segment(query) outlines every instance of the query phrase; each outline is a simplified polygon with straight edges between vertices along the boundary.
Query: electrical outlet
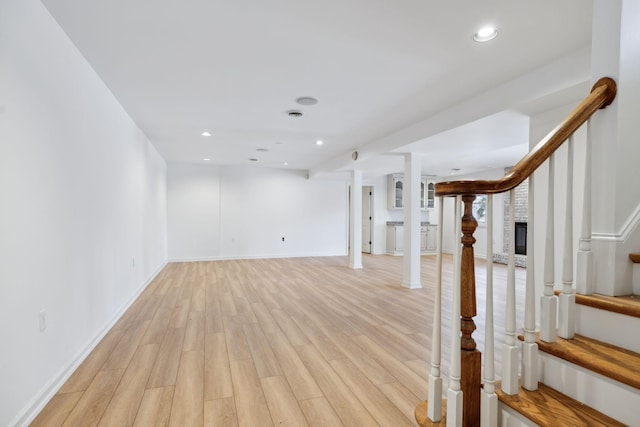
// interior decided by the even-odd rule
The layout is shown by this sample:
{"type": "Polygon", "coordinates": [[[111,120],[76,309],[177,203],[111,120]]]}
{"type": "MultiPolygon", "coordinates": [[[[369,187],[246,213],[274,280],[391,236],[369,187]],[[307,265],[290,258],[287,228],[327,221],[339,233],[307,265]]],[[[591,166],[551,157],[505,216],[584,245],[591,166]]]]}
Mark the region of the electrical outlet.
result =
{"type": "Polygon", "coordinates": [[[47,327],[46,318],[46,311],[43,310],[39,312],[39,328],[40,332],[44,332],[45,331],[47,327]]]}

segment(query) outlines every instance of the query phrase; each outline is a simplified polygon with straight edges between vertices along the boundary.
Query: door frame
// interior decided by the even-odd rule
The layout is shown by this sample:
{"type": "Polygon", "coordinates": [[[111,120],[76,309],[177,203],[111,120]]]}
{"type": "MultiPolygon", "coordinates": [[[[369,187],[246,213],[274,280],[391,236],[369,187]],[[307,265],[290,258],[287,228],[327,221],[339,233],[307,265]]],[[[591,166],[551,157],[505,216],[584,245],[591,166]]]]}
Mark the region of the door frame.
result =
{"type": "MultiPolygon", "coordinates": [[[[365,194],[368,193],[369,201],[369,215],[367,220],[369,224],[369,241],[371,242],[369,245],[369,252],[362,251],[366,253],[374,254],[374,217],[375,213],[374,202],[374,185],[362,185],[362,196],[364,201],[365,194]]],[[[365,225],[365,213],[363,208],[362,213],[362,224],[365,225]]]]}

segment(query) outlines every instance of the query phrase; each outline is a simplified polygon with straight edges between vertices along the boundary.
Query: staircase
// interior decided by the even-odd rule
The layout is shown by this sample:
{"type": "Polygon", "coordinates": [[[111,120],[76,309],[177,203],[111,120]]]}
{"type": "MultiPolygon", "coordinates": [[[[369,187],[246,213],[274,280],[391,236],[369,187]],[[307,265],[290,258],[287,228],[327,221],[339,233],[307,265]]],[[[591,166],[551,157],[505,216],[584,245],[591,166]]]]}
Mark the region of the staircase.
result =
{"type": "Polygon", "coordinates": [[[576,295],[577,310],[580,314],[579,318],[584,316],[601,320],[592,323],[603,325],[616,325],[616,330],[609,329],[609,341],[590,338],[601,331],[590,329],[587,323],[578,322],[584,335],[577,334],[571,339],[560,339],[552,343],[536,340],[540,352],[539,377],[541,385],[537,391],[520,390],[517,396],[510,396],[498,391],[498,397],[503,406],[502,420],[509,419],[508,425],[575,426],[595,426],[640,425],[640,353],[607,342],[627,340],[627,347],[636,347],[640,342],[640,331],[637,327],[640,323],[640,300],[633,297],[611,297],[596,295],[576,295]]]}
{"type": "MultiPolygon", "coordinates": [[[[454,282],[451,327],[453,331],[449,388],[443,394],[440,368],[442,323],[440,279],[435,302],[428,398],[415,409],[419,426],[441,425],[456,426],[610,426],[623,425],[640,426],[640,300],[632,296],[614,297],[593,294],[594,255],[591,250],[591,156],[588,136],[586,145],[583,209],[577,214],[582,226],[579,237],[573,237],[573,135],[594,113],[610,104],[615,97],[616,87],[614,80],[603,78],[595,84],[590,95],[573,111],[569,117],[530,152],[504,178],[493,181],[454,181],[436,184],[436,195],[440,197],[439,218],[442,225],[444,197],[455,197],[455,235],[460,237],[454,253],[454,282]],[[510,200],[509,272],[506,285],[507,295],[505,334],[502,350],[502,372],[498,375],[494,372],[493,283],[491,262],[487,263],[484,354],[480,355],[474,339],[476,308],[474,252],[476,221],[473,215],[473,203],[478,193],[487,195],[487,236],[493,236],[492,194],[508,193],[510,200]],[[516,306],[515,289],[514,188],[529,177],[529,231],[531,238],[527,239],[528,268],[524,306],[516,306]],[[544,163],[548,164],[547,214],[546,229],[533,234],[533,172],[544,163]],[[562,254],[555,256],[554,205],[554,173],[566,171],[566,206],[560,211],[564,214],[562,254]],[[540,243],[540,235],[544,237],[544,280],[534,278],[534,239],[540,243]],[[567,143],[567,164],[554,168],[554,152],[567,143]],[[516,334],[516,310],[524,311],[524,325],[521,337],[516,334]],[[555,262],[562,266],[562,282],[555,283],[555,262]],[[536,299],[541,303],[536,311],[536,299]]],[[[633,290],[640,295],[640,254],[630,254],[629,265],[633,264],[633,290]]],[[[487,254],[493,253],[492,238],[487,238],[487,254]]],[[[439,255],[442,247],[442,234],[438,238],[439,255]]]]}

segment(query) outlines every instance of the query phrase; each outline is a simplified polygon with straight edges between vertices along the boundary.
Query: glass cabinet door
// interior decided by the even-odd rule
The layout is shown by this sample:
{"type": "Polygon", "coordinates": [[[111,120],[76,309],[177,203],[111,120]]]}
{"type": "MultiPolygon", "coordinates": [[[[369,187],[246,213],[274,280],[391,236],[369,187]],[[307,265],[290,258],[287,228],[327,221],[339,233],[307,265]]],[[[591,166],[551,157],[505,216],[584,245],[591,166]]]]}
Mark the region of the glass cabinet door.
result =
{"type": "Polygon", "coordinates": [[[403,206],[403,183],[402,181],[398,179],[395,183],[395,207],[398,208],[402,208],[403,206]]]}
{"type": "Polygon", "coordinates": [[[435,183],[430,181],[427,185],[427,200],[426,205],[427,209],[430,209],[434,208],[435,204],[435,183]]]}

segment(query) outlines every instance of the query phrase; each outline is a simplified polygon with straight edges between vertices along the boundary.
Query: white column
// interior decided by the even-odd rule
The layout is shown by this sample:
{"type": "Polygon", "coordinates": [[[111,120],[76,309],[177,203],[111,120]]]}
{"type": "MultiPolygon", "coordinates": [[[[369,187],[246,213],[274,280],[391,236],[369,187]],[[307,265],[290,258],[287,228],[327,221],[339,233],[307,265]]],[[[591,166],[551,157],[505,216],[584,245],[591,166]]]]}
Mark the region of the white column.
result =
{"type": "Polygon", "coordinates": [[[585,165],[583,199],[582,218],[582,223],[579,241],[579,248],[577,256],[576,285],[576,292],[585,295],[590,295],[593,291],[592,277],[593,267],[593,255],[591,249],[591,241],[592,223],[591,219],[592,213],[592,209],[591,160],[591,120],[587,124],[587,137],[585,151],[585,165]]]}
{"type": "Polygon", "coordinates": [[[451,362],[449,387],[447,393],[447,426],[462,427],[462,399],[463,399],[461,387],[461,334],[460,330],[461,322],[460,316],[461,308],[461,235],[462,200],[461,196],[456,196],[454,212],[455,220],[454,233],[455,237],[454,242],[453,284],[452,313],[452,320],[451,329],[452,333],[451,344],[451,362]]]}
{"type": "Polygon", "coordinates": [[[404,270],[402,286],[413,289],[422,287],[420,277],[420,190],[421,166],[420,155],[416,153],[405,153],[404,189],[404,270]]]}
{"type": "Polygon", "coordinates": [[[601,77],[608,76],[616,80],[618,89],[617,96],[612,105],[596,113],[591,119],[590,134],[592,144],[592,188],[594,196],[592,223],[593,229],[591,246],[594,262],[593,292],[611,295],[623,295],[632,293],[631,269],[628,262],[629,247],[640,247],[640,238],[637,233],[638,207],[640,196],[637,161],[640,156],[640,146],[638,142],[638,111],[640,107],[640,62],[638,58],[638,23],[640,19],[640,2],[636,0],[594,0],[591,66],[592,84],[601,77]]]}
{"type": "MultiPolygon", "coordinates": [[[[538,389],[538,346],[535,339],[535,279],[534,238],[527,238],[526,248],[527,256],[527,269],[525,299],[524,340],[522,347],[521,363],[522,365],[522,387],[531,391],[538,389]]],[[[535,236],[534,225],[534,175],[530,175],[529,179],[528,202],[528,228],[527,233],[531,236],[535,236]]]]}
{"type": "Polygon", "coordinates": [[[559,310],[558,311],[558,335],[566,339],[573,338],[575,327],[575,295],[573,291],[573,187],[573,136],[571,136],[567,142],[567,180],[564,233],[564,243],[562,273],[562,280],[563,282],[562,291],[558,299],[559,310]]]}
{"type": "Polygon", "coordinates": [[[440,196],[438,206],[438,219],[437,244],[436,275],[436,291],[434,305],[431,355],[431,369],[428,382],[428,405],[427,414],[429,419],[433,422],[439,422],[442,418],[442,380],[440,367],[441,365],[441,336],[442,332],[441,323],[442,279],[442,258],[443,216],[444,198],[440,196]]]}
{"type": "Polygon", "coordinates": [[[503,345],[502,366],[502,381],[501,388],[503,392],[509,395],[514,395],[518,393],[518,348],[516,344],[516,316],[515,273],[515,190],[510,190],[509,195],[510,199],[509,208],[509,226],[508,267],[505,318],[505,340],[503,345]]]}
{"type": "Polygon", "coordinates": [[[350,257],[350,267],[354,269],[362,269],[362,171],[358,170],[353,170],[351,174],[350,207],[350,249],[349,253],[350,257]]]}
{"type": "MultiPolygon", "coordinates": [[[[554,208],[555,193],[554,174],[555,173],[554,160],[555,155],[552,155],[548,161],[549,170],[548,175],[547,202],[546,234],[545,245],[544,276],[544,290],[541,299],[541,322],[540,339],[546,342],[555,342],[557,334],[557,298],[554,294],[555,274],[555,253],[554,249],[555,245],[554,208]]],[[[535,235],[530,234],[531,238],[535,235]]]]}
{"type": "Polygon", "coordinates": [[[485,337],[484,372],[484,385],[481,394],[481,427],[497,427],[498,423],[498,401],[494,386],[495,376],[494,347],[494,318],[493,314],[494,310],[493,297],[493,195],[488,195],[487,200],[486,222],[487,244],[486,284],[485,337]]]}

